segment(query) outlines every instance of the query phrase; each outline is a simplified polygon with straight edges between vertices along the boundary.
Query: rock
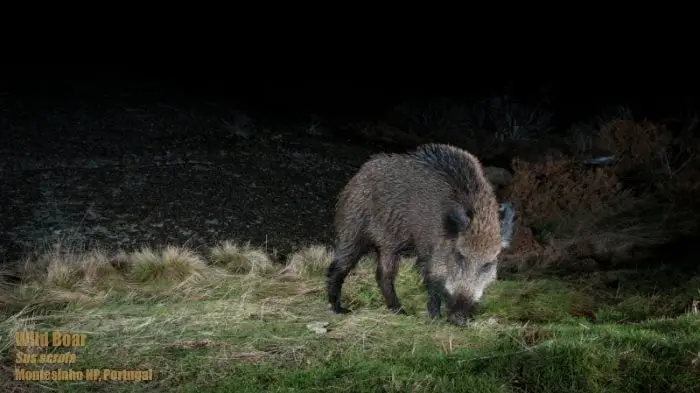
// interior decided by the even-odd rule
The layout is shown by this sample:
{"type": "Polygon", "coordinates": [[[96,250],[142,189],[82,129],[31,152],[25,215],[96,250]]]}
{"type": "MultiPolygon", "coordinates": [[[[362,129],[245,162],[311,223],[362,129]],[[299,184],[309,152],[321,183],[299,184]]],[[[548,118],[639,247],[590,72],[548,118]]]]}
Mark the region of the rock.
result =
{"type": "Polygon", "coordinates": [[[327,322],[313,322],[306,325],[307,329],[308,329],[313,332],[319,334],[323,334],[328,332],[328,331],[327,327],[329,323],[327,322]]]}

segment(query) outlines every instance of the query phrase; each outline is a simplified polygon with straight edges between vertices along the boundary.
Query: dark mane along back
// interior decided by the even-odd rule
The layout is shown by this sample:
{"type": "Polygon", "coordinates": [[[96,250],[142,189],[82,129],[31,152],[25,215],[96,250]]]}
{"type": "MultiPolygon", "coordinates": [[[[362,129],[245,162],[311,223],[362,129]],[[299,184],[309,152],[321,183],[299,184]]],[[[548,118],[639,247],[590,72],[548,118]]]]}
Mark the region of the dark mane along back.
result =
{"type": "Polygon", "coordinates": [[[409,153],[410,157],[420,164],[437,173],[442,177],[453,187],[457,190],[461,190],[473,195],[484,191],[485,184],[480,162],[474,156],[463,150],[449,145],[439,144],[429,144],[420,146],[414,151],[409,153]]]}

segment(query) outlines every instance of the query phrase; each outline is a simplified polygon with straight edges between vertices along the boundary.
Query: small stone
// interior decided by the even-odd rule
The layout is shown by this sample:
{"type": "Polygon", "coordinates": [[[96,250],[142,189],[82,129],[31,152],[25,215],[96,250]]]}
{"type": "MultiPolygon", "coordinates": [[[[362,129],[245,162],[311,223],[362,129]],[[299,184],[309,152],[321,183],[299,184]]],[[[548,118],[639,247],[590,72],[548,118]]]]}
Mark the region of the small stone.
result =
{"type": "Polygon", "coordinates": [[[327,322],[314,322],[306,325],[307,329],[308,329],[315,333],[319,334],[323,334],[328,332],[328,331],[327,327],[329,323],[327,322]]]}

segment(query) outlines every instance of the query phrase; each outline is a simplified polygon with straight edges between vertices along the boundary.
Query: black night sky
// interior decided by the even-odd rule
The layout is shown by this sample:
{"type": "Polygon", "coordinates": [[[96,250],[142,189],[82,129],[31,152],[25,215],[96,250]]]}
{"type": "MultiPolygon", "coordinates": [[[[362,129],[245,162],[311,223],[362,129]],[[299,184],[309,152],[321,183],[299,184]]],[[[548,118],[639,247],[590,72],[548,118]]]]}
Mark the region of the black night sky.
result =
{"type": "Polygon", "coordinates": [[[409,69],[405,77],[398,73],[321,73],[316,77],[309,71],[295,75],[292,71],[259,75],[246,68],[243,79],[224,65],[196,68],[161,65],[49,64],[5,65],[1,84],[5,93],[12,92],[19,99],[35,99],[43,97],[79,97],[102,96],[112,93],[126,93],[142,99],[167,97],[189,101],[218,100],[238,103],[275,114],[317,111],[332,116],[352,118],[375,115],[404,98],[448,97],[460,100],[474,100],[495,92],[508,91],[519,98],[537,102],[547,95],[549,105],[562,123],[578,120],[606,106],[624,105],[651,118],[670,116],[680,111],[690,111],[698,105],[700,81],[696,74],[679,69],[669,70],[649,66],[623,72],[621,67],[584,67],[584,71],[546,69],[541,71],[492,69],[487,73],[480,69],[460,74],[455,72],[433,73],[429,68],[422,74],[409,69]]]}

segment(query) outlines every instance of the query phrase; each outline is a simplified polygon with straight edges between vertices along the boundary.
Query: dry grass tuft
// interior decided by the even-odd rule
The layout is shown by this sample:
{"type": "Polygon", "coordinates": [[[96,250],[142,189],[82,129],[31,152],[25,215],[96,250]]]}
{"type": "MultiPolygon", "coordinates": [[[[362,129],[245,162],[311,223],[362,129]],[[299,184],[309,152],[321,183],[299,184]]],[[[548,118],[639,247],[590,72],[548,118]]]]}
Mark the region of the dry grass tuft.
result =
{"type": "Polygon", "coordinates": [[[123,286],[125,281],[123,276],[113,267],[107,254],[101,250],[93,250],[85,252],[77,252],[58,243],[52,247],[47,252],[30,257],[16,265],[16,272],[21,278],[19,285],[13,285],[5,284],[8,297],[13,299],[12,306],[48,305],[63,304],[75,301],[90,302],[103,300],[114,286],[123,286]]]}
{"type": "Polygon", "coordinates": [[[129,278],[138,282],[161,281],[180,282],[191,277],[201,277],[207,269],[207,264],[203,259],[190,250],[183,248],[171,246],[167,246],[158,253],[151,249],[147,248],[142,249],[136,252],[131,255],[131,268],[129,274],[129,278]]]}
{"type": "Polygon", "coordinates": [[[6,280],[0,281],[0,290],[3,294],[3,303],[9,308],[20,308],[30,306],[59,307],[69,303],[100,304],[111,298],[127,301],[165,296],[194,299],[205,299],[221,292],[229,273],[222,268],[208,265],[206,261],[194,252],[182,247],[168,246],[158,251],[146,247],[131,253],[120,251],[112,255],[98,249],[80,253],[58,244],[45,253],[36,253],[22,262],[16,270],[21,279],[21,283],[13,285],[6,280]]]}
{"type": "Polygon", "coordinates": [[[239,245],[230,241],[225,241],[210,250],[210,260],[213,265],[225,267],[229,271],[235,274],[267,274],[275,271],[276,267],[273,260],[270,255],[260,250],[253,247],[248,243],[244,245],[239,245]]]}
{"type": "Polygon", "coordinates": [[[323,276],[333,257],[333,252],[331,248],[320,245],[314,245],[303,249],[295,253],[291,256],[287,265],[281,272],[281,275],[286,278],[307,278],[313,276],[323,276]]]}

